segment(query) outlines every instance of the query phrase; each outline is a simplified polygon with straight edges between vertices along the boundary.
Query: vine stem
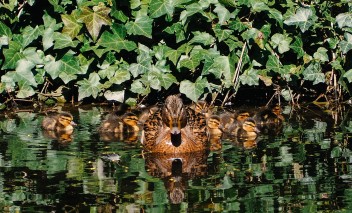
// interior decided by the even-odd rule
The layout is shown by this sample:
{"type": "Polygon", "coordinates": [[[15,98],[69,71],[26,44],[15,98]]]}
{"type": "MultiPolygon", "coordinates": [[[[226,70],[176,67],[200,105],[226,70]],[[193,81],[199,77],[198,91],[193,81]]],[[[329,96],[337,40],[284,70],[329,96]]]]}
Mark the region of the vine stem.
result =
{"type": "Polygon", "coordinates": [[[239,81],[238,82],[239,76],[239,75],[242,65],[244,52],[245,52],[247,42],[244,42],[241,53],[240,58],[237,65],[234,76],[232,80],[233,84],[234,82],[234,86],[235,92],[230,96],[229,97],[230,90],[228,91],[227,92],[221,106],[223,107],[224,103],[229,99],[233,97],[237,94],[237,89],[239,81]]]}

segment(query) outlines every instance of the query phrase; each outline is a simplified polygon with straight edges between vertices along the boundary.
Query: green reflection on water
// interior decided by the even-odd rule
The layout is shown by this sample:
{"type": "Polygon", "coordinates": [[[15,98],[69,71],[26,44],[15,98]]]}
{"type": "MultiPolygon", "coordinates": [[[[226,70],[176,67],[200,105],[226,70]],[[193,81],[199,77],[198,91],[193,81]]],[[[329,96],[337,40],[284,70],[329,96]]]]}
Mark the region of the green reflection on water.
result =
{"type": "Polygon", "coordinates": [[[181,171],[171,172],[166,168],[176,162],[170,158],[149,157],[142,153],[139,141],[123,142],[124,138],[108,140],[98,133],[97,128],[107,112],[103,107],[88,107],[71,110],[78,125],[72,136],[72,141],[64,142],[47,137],[39,128],[43,116],[37,113],[21,112],[1,115],[0,126],[0,209],[12,212],[48,212],[52,211],[83,212],[138,212],[142,210],[148,212],[317,212],[333,211],[346,212],[352,208],[351,196],[352,164],[351,151],[352,119],[347,110],[342,112],[342,116],[335,121],[327,114],[321,111],[306,114],[302,113],[286,114],[287,120],[282,129],[273,131],[272,135],[262,134],[259,138],[256,146],[247,149],[234,143],[230,139],[223,140],[222,150],[199,155],[195,154],[182,157],[183,162],[181,171]]]}

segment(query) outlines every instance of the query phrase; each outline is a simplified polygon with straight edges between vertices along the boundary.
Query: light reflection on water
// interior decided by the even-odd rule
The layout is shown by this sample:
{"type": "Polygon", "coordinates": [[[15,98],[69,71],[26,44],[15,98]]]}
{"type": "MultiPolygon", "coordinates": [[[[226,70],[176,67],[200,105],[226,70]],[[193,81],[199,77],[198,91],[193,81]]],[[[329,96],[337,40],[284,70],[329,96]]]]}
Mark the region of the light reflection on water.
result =
{"type": "Polygon", "coordinates": [[[24,112],[2,115],[0,122],[0,209],[4,211],[37,212],[63,211],[70,212],[78,211],[85,212],[137,212],[144,211],[153,212],[178,211],[201,212],[299,212],[336,211],[345,212],[352,208],[351,198],[352,194],[351,149],[352,121],[348,110],[341,112],[341,116],[335,120],[329,114],[322,111],[305,110],[285,115],[287,119],[281,130],[272,129],[268,130],[271,134],[261,135],[256,142],[246,146],[239,146],[229,139],[223,139],[222,150],[181,156],[152,156],[143,154],[138,141],[125,142],[108,139],[98,133],[97,129],[106,111],[98,107],[75,109],[71,111],[75,118],[75,122],[79,124],[72,135],[72,141],[59,141],[44,135],[40,128],[42,114],[24,112]]]}

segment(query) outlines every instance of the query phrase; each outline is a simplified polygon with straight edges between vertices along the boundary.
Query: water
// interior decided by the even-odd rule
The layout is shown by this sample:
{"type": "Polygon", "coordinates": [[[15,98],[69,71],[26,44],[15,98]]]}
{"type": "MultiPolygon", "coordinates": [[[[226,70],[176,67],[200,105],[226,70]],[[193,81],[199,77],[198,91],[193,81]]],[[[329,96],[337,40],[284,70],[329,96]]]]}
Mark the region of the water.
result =
{"type": "Polygon", "coordinates": [[[71,139],[59,140],[51,138],[42,132],[40,125],[43,115],[39,113],[23,112],[1,114],[0,126],[0,211],[15,212],[352,212],[352,156],[351,152],[352,118],[348,108],[336,111],[309,108],[295,109],[285,108],[286,121],[281,130],[270,129],[269,134],[261,134],[255,144],[239,145],[228,139],[224,140],[221,150],[180,156],[153,156],[143,153],[139,141],[128,138],[113,139],[99,135],[97,129],[106,112],[104,107],[83,107],[63,110],[71,111],[78,125],[71,139]],[[176,158],[182,158],[182,163],[176,158]]]}

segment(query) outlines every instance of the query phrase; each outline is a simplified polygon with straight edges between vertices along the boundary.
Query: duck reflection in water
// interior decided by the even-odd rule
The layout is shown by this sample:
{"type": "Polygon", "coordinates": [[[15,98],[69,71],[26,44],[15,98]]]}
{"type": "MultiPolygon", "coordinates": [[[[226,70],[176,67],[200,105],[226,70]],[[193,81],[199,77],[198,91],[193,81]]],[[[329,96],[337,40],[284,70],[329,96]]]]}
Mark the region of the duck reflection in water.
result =
{"type": "Polygon", "coordinates": [[[205,175],[207,171],[206,160],[207,160],[208,152],[204,151],[188,153],[169,154],[155,153],[149,153],[144,155],[146,163],[146,169],[150,175],[162,179],[167,190],[169,199],[172,204],[179,204],[184,200],[185,196],[185,191],[187,188],[188,180],[194,179],[205,175]]]}

